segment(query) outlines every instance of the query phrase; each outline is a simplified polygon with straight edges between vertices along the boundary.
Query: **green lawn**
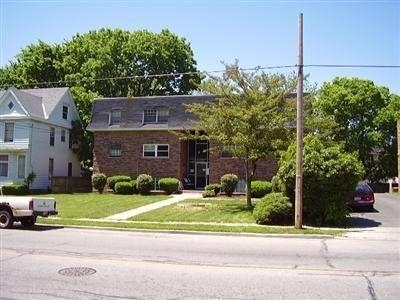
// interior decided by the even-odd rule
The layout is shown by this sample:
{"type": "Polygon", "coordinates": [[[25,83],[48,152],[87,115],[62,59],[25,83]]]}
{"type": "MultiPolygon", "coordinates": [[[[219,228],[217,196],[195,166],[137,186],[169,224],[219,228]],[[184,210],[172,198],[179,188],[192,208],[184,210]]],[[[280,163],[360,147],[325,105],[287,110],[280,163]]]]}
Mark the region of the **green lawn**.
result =
{"type": "Polygon", "coordinates": [[[136,221],[174,222],[202,222],[225,223],[254,223],[254,219],[252,216],[252,210],[246,209],[246,200],[215,200],[189,199],[175,204],[133,217],[129,220],[136,221]]]}
{"type": "Polygon", "coordinates": [[[246,203],[244,199],[232,199],[228,200],[214,199],[191,199],[146,213],[137,216],[125,221],[107,221],[102,218],[144,205],[169,198],[169,196],[161,195],[142,196],[138,195],[118,195],[110,193],[101,194],[95,193],[79,193],[75,194],[56,194],[42,195],[56,198],[58,215],[54,217],[44,218],[38,218],[38,224],[85,226],[106,228],[158,230],[223,232],[238,233],[283,234],[321,234],[329,236],[340,235],[344,230],[330,230],[314,228],[295,229],[291,226],[262,226],[256,225],[252,216],[252,210],[246,209],[246,203]]]}
{"type": "Polygon", "coordinates": [[[97,193],[77,193],[73,194],[56,194],[40,195],[43,196],[54,197],[57,202],[58,218],[84,218],[97,219],[120,213],[132,209],[151,203],[170,198],[170,196],[164,195],[151,195],[147,196],[135,195],[121,195],[110,193],[105,193],[101,194],[97,193]]]}

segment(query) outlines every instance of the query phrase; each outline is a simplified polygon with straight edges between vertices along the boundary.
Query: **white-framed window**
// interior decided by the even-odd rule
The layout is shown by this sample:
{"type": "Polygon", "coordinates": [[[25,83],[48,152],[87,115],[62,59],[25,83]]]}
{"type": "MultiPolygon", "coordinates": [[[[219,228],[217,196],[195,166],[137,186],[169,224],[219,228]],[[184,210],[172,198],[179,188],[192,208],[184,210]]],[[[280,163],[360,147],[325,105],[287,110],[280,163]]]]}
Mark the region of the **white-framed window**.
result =
{"type": "Polygon", "coordinates": [[[68,119],[68,106],[64,105],[63,107],[62,114],[62,118],[66,120],[68,119]]]}
{"type": "Polygon", "coordinates": [[[18,178],[21,179],[25,178],[25,155],[19,155],[18,158],[18,168],[17,172],[18,174],[18,178]]]}
{"type": "Polygon", "coordinates": [[[110,118],[110,125],[117,124],[121,123],[121,110],[119,109],[114,109],[111,111],[110,118]]]}
{"type": "Polygon", "coordinates": [[[8,155],[1,154],[3,155],[0,155],[0,177],[8,177],[8,164],[9,166],[8,158],[9,160],[8,155]]]}
{"type": "Polygon", "coordinates": [[[13,142],[14,140],[14,123],[12,122],[7,122],[5,123],[4,138],[4,142],[13,142]]]}
{"type": "Polygon", "coordinates": [[[169,145],[167,144],[144,144],[143,147],[143,157],[157,157],[168,158],[169,156],[169,145]]]}
{"type": "Polygon", "coordinates": [[[55,128],[53,127],[50,128],[49,144],[50,146],[54,146],[55,140],[55,128]]]}
{"type": "Polygon", "coordinates": [[[63,144],[66,140],[66,130],[62,129],[61,130],[61,136],[60,139],[62,143],[63,141],[63,144]]]}
{"type": "Polygon", "coordinates": [[[119,144],[114,144],[110,146],[109,151],[109,156],[112,157],[120,157],[122,153],[122,146],[119,144]]]}
{"type": "Polygon", "coordinates": [[[160,108],[154,109],[156,108],[153,108],[149,109],[145,109],[143,112],[143,122],[144,124],[151,123],[166,123],[168,122],[169,114],[169,110],[166,108],[160,108]]]}

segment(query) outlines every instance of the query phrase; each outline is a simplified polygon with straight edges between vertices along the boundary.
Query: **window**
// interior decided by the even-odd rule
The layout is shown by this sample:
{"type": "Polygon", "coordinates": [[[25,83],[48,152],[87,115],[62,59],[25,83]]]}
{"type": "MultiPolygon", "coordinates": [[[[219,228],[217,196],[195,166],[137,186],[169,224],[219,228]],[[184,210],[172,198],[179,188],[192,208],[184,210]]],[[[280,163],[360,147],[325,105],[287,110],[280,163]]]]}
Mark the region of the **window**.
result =
{"type": "Polygon", "coordinates": [[[53,176],[54,170],[54,160],[53,158],[49,158],[49,162],[48,175],[48,179],[51,180],[53,176]]]}
{"type": "Polygon", "coordinates": [[[4,138],[4,142],[13,142],[14,140],[14,123],[12,122],[6,122],[5,125],[4,138]]]}
{"type": "Polygon", "coordinates": [[[224,158],[231,158],[233,157],[232,153],[235,151],[236,147],[237,146],[231,145],[226,145],[224,146],[223,147],[223,148],[221,152],[221,157],[224,158]]]}
{"type": "Polygon", "coordinates": [[[119,157],[121,156],[122,148],[120,144],[114,144],[116,145],[111,145],[109,149],[109,156],[112,157],[119,157]]]}
{"type": "Polygon", "coordinates": [[[72,164],[70,161],[68,164],[68,177],[72,177],[72,164]]]}
{"type": "Polygon", "coordinates": [[[18,158],[18,178],[25,178],[25,155],[19,155],[18,158]]]}
{"type": "Polygon", "coordinates": [[[112,110],[110,118],[110,125],[117,124],[121,123],[121,110],[117,109],[113,110],[112,110]]]}
{"type": "Polygon", "coordinates": [[[143,147],[143,157],[163,157],[168,158],[169,156],[169,145],[148,144],[144,144],[143,147]]]}
{"type": "Polygon", "coordinates": [[[144,111],[144,123],[156,123],[157,117],[157,110],[153,109],[147,109],[145,110],[144,111]]]}
{"type": "Polygon", "coordinates": [[[149,123],[167,123],[168,121],[169,116],[169,112],[167,108],[159,108],[157,109],[145,109],[143,113],[143,122],[144,124],[149,123]]]}
{"type": "Polygon", "coordinates": [[[8,107],[11,111],[14,106],[14,104],[11,100],[8,104],[8,107]]]}
{"type": "Polygon", "coordinates": [[[63,128],[61,131],[61,142],[65,142],[66,140],[66,132],[63,128]]]}
{"type": "Polygon", "coordinates": [[[50,146],[54,146],[55,138],[55,128],[51,127],[53,128],[50,128],[50,146]]]}
{"type": "Polygon", "coordinates": [[[69,137],[69,149],[73,148],[72,147],[72,134],[70,129],[68,133],[69,137]]]}
{"type": "Polygon", "coordinates": [[[63,105],[65,106],[63,106],[62,114],[62,118],[66,120],[68,119],[68,106],[63,105]]]}
{"type": "Polygon", "coordinates": [[[0,177],[8,177],[8,155],[0,155],[0,177]]]}
{"type": "Polygon", "coordinates": [[[169,113],[168,109],[164,108],[158,110],[158,118],[157,122],[160,123],[167,123],[168,121],[169,113]]]}

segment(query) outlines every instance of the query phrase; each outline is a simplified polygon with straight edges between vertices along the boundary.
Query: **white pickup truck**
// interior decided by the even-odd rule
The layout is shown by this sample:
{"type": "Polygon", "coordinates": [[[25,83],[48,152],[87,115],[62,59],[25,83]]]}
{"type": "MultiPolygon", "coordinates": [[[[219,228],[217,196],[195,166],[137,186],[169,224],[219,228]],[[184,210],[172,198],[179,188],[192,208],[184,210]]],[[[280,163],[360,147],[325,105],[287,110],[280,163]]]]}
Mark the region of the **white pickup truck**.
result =
{"type": "Polygon", "coordinates": [[[0,194],[0,229],[9,228],[13,226],[14,221],[20,222],[25,227],[29,227],[34,225],[36,221],[37,216],[46,217],[50,215],[55,215],[59,212],[56,211],[56,200],[53,198],[42,197],[32,196],[4,196],[0,194]]]}

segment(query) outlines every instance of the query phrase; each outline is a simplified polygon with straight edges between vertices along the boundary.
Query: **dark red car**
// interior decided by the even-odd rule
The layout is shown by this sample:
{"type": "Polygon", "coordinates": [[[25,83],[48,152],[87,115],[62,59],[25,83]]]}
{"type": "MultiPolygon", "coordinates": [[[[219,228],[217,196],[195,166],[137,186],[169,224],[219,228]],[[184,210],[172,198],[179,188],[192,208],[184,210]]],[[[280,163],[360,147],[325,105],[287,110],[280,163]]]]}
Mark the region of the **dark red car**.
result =
{"type": "Polygon", "coordinates": [[[373,211],[373,207],[375,202],[374,193],[371,187],[365,182],[359,182],[357,185],[354,193],[353,196],[349,202],[349,207],[354,208],[361,207],[366,208],[371,211],[373,211]]]}

